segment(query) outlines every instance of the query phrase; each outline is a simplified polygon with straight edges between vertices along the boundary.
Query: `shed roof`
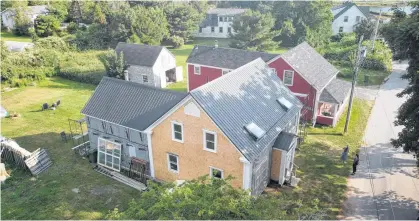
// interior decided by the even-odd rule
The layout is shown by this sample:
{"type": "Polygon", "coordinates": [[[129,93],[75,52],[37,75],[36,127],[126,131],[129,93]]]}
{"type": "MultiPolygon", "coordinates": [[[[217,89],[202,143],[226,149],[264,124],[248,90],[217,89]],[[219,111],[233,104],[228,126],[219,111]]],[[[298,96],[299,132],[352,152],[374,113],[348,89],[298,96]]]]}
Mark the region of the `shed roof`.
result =
{"type": "Polygon", "coordinates": [[[339,104],[343,103],[348,96],[351,88],[351,83],[343,80],[338,79],[334,79],[329,83],[323,91],[320,96],[320,101],[339,104]]]}
{"type": "Polygon", "coordinates": [[[330,82],[332,78],[336,76],[339,70],[331,64],[313,48],[306,42],[303,42],[280,56],[298,72],[298,73],[302,75],[305,80],[315,88],[320,91],[330,82]]]}
{"type": "Polygon", "coordinates": [[[273,146],[274,148],[286,151],[288,151],[293,147],[292,144],[296,141],[298,136],[294,134],[286,132],[281,132],[277,138],[273,146]]]}
{"type": "Polygon", "coordinates": [[[359,7],[354,3],[346,3],[339,6],[333,7],[332,10],[334,10],[341,9],[342,10],[337,13],[336,15],[335,13],[334,20],[341,16],[341,15],[354,6],[358,8],[364,15],[366,17],[370,16],[369,15],[369,7],[367,6],[363,6],[359,7]]]}
{"type": "Polygon", "coordinates": [[[129,43],[119,42],[115,50],[118,55],[122,52],[123,52],[124,60],[130,65],[135,65],[142,66],[151,67],[153,66],[164,47],[162,46],[155,46],[136,44],[129,43]]]}
{"type": "Polygon", "coordinates": [[[169,90],[161,89],[146,85],[127,81],[114,78],[104,77],[87,103],[80,113],[90,116],[127,127],[143,131],[184,98],[188,95],[185,93],[181,93],[169,90]]]}
{"type": "Polygon", "coordinates": [[[253,161],[266,148],[270,148],[272,143],[287,124],[294,119],[299,112],[302,106],[300,102],[260,57],[245,65],[190,92],[192,96],[203,109],[212,119],[215,123],[247,159],[253,161]],[[255,140],[246,130],[244,126],[252,122],[266,132],[262,138],[255,140]],[[285,98],[293,105],[288,111],[279,104],[277,99],[281,97],[285,98]]]}
{"type": "Polygon", "coordinates": [[[192,63],[196,64],[205,65],[223,68],[230,69],[235,69],[244,65],[260,57],[264,61],[266,62],[278,56],[278,54],[271,54],[263,52],[259,52],[230,48],[224,48],[209,46],[195,45],[192,51],[187,60],[188,63],[192,63]]]}

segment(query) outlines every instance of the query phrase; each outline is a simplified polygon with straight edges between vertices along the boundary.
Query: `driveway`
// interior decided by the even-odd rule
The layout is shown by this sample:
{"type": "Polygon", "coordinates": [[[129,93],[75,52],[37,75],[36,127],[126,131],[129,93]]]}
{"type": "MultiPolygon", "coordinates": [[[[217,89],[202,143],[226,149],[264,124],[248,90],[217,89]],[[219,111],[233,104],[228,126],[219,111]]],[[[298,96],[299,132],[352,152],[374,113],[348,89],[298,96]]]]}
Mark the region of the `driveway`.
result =
{"type": "Polygon", "coordinates": [[[393,220],[409,220],[416,219],[419,202],[419,180],[418,171],[415,165],[416,159],[410,154],[405,153],[400,149],[395,149],[390,143],[390,139],[396,137],[397,133],[401,131],[401,127],[396,127],[393,123],[397,114],[397,110],[404,101],[404,98],[399,98],[395,95],[403,90],[407,85],[407,81],[400,79],[401,74],[406,70],[408,64],[403,64],[393,63],[393,72],[390,76],[388,81],[380,88],[368,122],[364,139],[365,146],[360,149],[360,163],[357,174],[349,178],[348,185],[347,199],[344,203],[343,210],[344,219],[370,219],[393,220]]]}

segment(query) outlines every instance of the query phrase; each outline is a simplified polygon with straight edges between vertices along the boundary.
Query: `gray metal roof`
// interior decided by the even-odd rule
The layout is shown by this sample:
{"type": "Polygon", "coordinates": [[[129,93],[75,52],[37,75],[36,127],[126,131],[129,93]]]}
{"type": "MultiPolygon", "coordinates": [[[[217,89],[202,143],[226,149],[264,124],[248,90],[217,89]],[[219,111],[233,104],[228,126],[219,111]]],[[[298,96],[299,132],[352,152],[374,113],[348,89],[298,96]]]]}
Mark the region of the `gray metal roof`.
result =
{"type": "Polygon", "coordinates": [[[303,105],[282,82],[261,58],[259,58],[251,62],[190,92],[193,97],[224,133],[249,161],[253,161],[266,148],[272,148],[271,144],[290,121],[294,120],[303,105]],[[244,126],[252,122],[254,123],[267,133],[257,141],[248,133],[244,126]],[[283,96],[294,105],[287,111],[280,105],[276,99],[283,96]]]}
{"type": "Polygon", "coordinates": [[[277,138],[273,146],[274,148],[286,151],[288,151],[294,146],[292,145],[295,141],[296,142],[298,136],[294,134],[285,132],[281,132],[277,138]]]}
{"type": "Polygon", "coordinates": [[[119,55],[121,51],[123,52],[124,60],[130,65],[135,65],[151,67],[153,66],[162,50],[163,50],[163,46],[153,46],[147,45],[135,44],[120,42],[115,49],[116,53],[119,55]]]}
{"type": "Polygon", "coordinates": [[[219,16],[232,16],[244,13],[247,9],[233,8],[212,8],[214,9],[209,9],[207,12],[207,14],[215,14],[219,16]]]}
{"type": "Polygon", "coordinates": [[[87,115],[113,123],[142,131],[148,127],[169,110],[184,98],[188,95],[187,94],[158,88],[142,84],[127,81],[114,78],[104,77],[87,103],[80,113],[87,115]]]}
{"type": "Polygon", "coordinates": [[[334,79],[329,83],[323,91],[320,96],[320,101],[331,103],[340,104],[342,104],[347,97],[348,97],[351,87],[351,83],[343,80],[338,79],[334,79]]]}
{"type": "Polygon", "coordinates": [[[331,64],[313,48],[306,42],[303,42],[280,56],[295,69],[299,73],[313,86],[320,91],[329,83],[332,78],[336,76],[339,70],[331,64]]]}
{"type": "Polygon", "coordinates": [[[334,21],[335,20],[343,14],[348,10],[354,6],[358,8],[364,15],[366,17],[370,16],[369,15],[369,7],[367,6],[359,6],[359,7],[354,3],[348,2],[350,3],[345,3],[339,6],[333,7],[332,10],[334,10],[338,9],[343,8],[342,10],[337,13],[334,17],[334,21]]]}
{"type": "Polygon", "coordinates": [[[192,51],[187,60],[187,63],[192,63],[196,64],[212,66],[229,69],[235,69],[244,65],[260,57],[266,62],[278,56],[278,54],[271,54],[263,52],[259,52],[243,50],[231,48],[224,48],[209,46],[195,45],[192,51]]]}

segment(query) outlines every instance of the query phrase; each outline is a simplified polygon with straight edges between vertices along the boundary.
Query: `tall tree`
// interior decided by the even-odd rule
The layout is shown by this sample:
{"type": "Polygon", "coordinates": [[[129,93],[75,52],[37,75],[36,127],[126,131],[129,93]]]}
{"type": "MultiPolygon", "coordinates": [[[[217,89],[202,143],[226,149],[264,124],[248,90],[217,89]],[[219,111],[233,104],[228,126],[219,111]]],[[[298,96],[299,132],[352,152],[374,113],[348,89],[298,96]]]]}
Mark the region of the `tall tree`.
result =
{"type": "Polygon", "coordinates": [[[20,36],[23,35],[30,36],[30,32],[29,30],[32,26],[33,24],[27,15],[27,10],[28,10],[26,6],[21,6],[23,7],[19,7],[15,8],[14,27],[13,33],[20,36]]]}
{"type": "Polygon", "coordinates": [[[132,27],[133,34],[137,36],[141,43],[153,45],[159,45],[163,39],[168,37],[169,33],[168,28],[168,23],[163,10],[159,8],[151,7],[146,8],[141,6],[137,6],[132,8],[134,16],[132,27]]]}
{"type": "Polygon", "coordinates": [[[111,51],[100,57],[101,62],[104,64],[107,76],[116,78],[120,79],[124,79],[124,71],[128,69],[129,65],[125,62],[123,56],[124,58],[122,51],[118,56],[115,51],[111,51]]]}
{"type": "Polygon", "coordinates": [[[81,22],[82,18],[82,13],[80,5],[80,2],[77,0],[72,0],[71,4],[69,8],[68,17],[69,17],[69,21],[76,22],[77,24],[81,22]]]}
{"type": "Polygon", "coordinates": [[[373,35],[376,25],[376,21],[371,19],[363,19],[362,21],[355,26],[355,30],[354,31],[356,35],[358,41],[361,36],[363,35],[364,37],[364,39],[368,39],[373,35]]]}
{"type": "Polygon", "coordinates": [[[193,32],[197,29],[199,24],[204,18],[205,13],[200,13],[197,9],[186,3],[177,2],[173,2],[168,4],[164,9],[169,26],[170,37],[178,36],[179,37],[186,41],[191,37],[193,32]]]}
{"type": "Polygon", "coordinates": [[[317,47],[322,46],[328,42],[332,32],[331,25],[333,18],[331,11],[332,6],[330,1],[281,1],[275,2],[273,9],[274,16],[276,20],[276,29],[281,30],[281,35],[276,39],[282,42],[282,46],[292,47],[304,41],[308,41],[312,46],[317,47]]]}
{"type": "Polygon", "coordinates": [[[407,79],[409,83],[408,87],[398,94],[399,97],[407,97],[406,102],[399,108],[397,118],[395,122],[396,126],[400,125],[404,127],[398,135],[397,139],[392,140],[392,144],[397,148],[403,147],[404,151],[413,153],[416,157],[419,165],[419,1],[410,3],[413,9],[412,15],[402,18],[397,17],[389,23],[389,27],[384,33],[384,37],[390,36],[388,41],[397,52],[404,51],[403,55],[409,60],[409,66],[406,73],[402,75],[402,79],[407,79]]]}
{"type": "Polygon", "coordinates": [[[39,15],[35,20],[34,29],[35,27],[35,33],[40,37],[46,37],[58,34],[61,31],[60,26],[60,22],[57,18],[52,15],[39,15]]]}
{"type": "Polygon", "coordinates": [[[230,47],[248,50],[264,51],[274,49],[278,47],[279,43],[274,41],[273,42],[273,38],[279,35],[280,31],[276,30],[272,30],[276,22],[270,13],[263,14],[258,11],[253,11],[249,10],[235,19],[233,22],[232,27],[235,33],[230,33],[231,40],[230,47]]]}

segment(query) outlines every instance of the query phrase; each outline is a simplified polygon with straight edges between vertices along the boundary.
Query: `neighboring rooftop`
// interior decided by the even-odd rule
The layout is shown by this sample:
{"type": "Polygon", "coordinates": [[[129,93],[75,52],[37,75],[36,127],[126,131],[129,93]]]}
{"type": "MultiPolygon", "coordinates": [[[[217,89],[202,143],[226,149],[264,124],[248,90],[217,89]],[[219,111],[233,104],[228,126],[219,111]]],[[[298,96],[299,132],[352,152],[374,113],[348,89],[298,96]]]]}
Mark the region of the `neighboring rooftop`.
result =
{"type": "Polygon", "coordinates": [[[323,91],[320,96],[320,101],[337,104],[342,104],[347,97],[350,91],[351,87],[351,83],[347,81],[338,79],[334,79],[329,83],[323,91]]]}
{"type": "Polygon", "coordinates": [[[195,45],[192,51],[187,60],[187,63],[192,63],[197,64],[217,67],[229,69],[235,69],[244,65],[260,57],[261,57],[263,61],[267,62],[272,59],[279,55],[277,54],[271,54],[263,52],[257,52],[237,49],[231,48],[224,48],[209,46],[195,45]]]}
{"type": "Polygon", "coordinates": [[[364,15],[366,17],[370,16],[369,15],[369,10],[370,10],[369,6],[359,6],[359,7],[354,3],[352,3],[348,2],[350,3],[345,3],[341,5],[333,7],[332,6],[332,11],[334,11],[336,12],[334,16],[334,20],[341,16],[344,13],[352,7],[354,6],[358,8],[364,15]]]}
{"type": "Polygon", "coordinates": [[[124,59],[128,64],[142,66],[151,67],[153,66],[164,47],[162,46],[153,46],[137,44],[128,43],[120,42],[115,49],[116,53],[119,55],[122,50],[124,58],[124,59]]]}
{"type": "Polygon", "coordinates": [[[247,9],[233,8],[212,8],[214,9],[209,9],[207,12],[207,14],[215,14],[219,16],[221,16],[236,15],[244,13],[247,9]]]}
{"type": "MultiPolygon", "coordinates": [[[[38,14],[44,14],[48,13],[48,6],[46,5],[38,5],[36,6],[28,6],[27,9],[26,13],[29,14],[33,15],[38,14]]],[[[16,10],[13,8],[9,8],[2,11],[2,13],[9,10],[14,12],[16,10]]]]}
{"type": "Polygon", "coordinates": [[[319,91],[323,89],[339,71],[314,49],[307,42],[303,42],[280,56],[298,72],[302,75],[304,79],[308,81],[312,85],[319,91]]]}
{"type": "Polygon", "coordinates": [[[257,158],[260,153],[267,148],[272,148],[271,144],[277,137],[280,132],[287,126],[289,122],[295,120],[302,106],[300,102],[260,57],[245,65],[190,92],[192,96],[225,134],[247,159],[251,161],[257,158]],[[252,137],[244,127],[252,122],[265,132],[263,136],[259,139],[252,137]],[[293,104],[291,108],[287,110],[277,102],[277,98],[283,97],[293,104]]]}
{"type": "Polygon", "coordinates": [[[160,89],[142,84],[122,80],[114,78],[104,77],[87,103],[80,113],[127,127],[143,131],[184,98],[188,94],[176,92],[170,90],[160,89]]]}

